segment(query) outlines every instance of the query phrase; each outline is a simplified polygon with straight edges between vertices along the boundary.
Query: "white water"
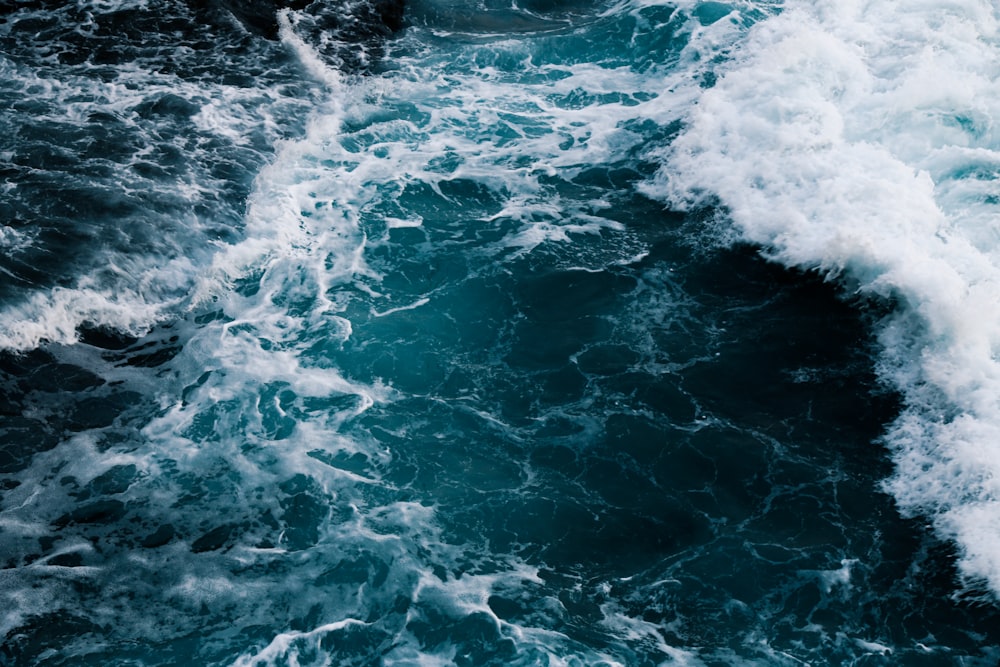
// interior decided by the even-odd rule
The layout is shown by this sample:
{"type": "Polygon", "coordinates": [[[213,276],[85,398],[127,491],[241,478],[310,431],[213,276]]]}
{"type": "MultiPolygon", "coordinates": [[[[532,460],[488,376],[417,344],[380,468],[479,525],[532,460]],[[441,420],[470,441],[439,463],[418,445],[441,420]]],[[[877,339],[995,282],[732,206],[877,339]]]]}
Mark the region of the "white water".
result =
{"type": "MultiPolygon", "coordinates": [[[[28,220],[81,235],[76,247],[44,255],[54,271],[65,266],[69,274],[52,286],[32,286],[0,307],[0,350],[27,351],[47,342],[73,343],[80,324],[104,325],[138,337],[157,324],[176,319],[189,304],[196,279],[217,248],[239,233],[238,213],[222,194],[262,153],[293,125],[288,118],[310,103],[279,87],[250,88],[164,71],[160,63],[142,60],[117,65],[111,81],[94,75],[90,68],[40,65],[24,54],[11,58],[0,54],[0,73],[6,98],[31,110],[7,115],[3,130],[18,138],[12,145],[23,148],[40,126],[49,128],[47,142],[54,152],[72,157],[67,166],[35,165],[14,150],[0,156],[32,173],[2,185],[3,197],[25,209],[28,220]],[[55,183],[122,206],[111,213],[92,213],[83,202],[75,214],[50,214],[42,197],[31,194],[39,183],[55,183]],[[144,109],[165,98],[189,105],[190,118],[158,117],[144,109]],[[79,147],[89,133],[113,146],[112,155],[96,149],[91,156],[79,147]],[[183,156],[184,165],[169,165],[170,155],[183,156]],[[173,176],[156,175],[174,168],[173,176]]],[[[37,245],[45,249],[34,226],[21,230],[0,226],[0,248],[16,259],[37,245]]],[[[80,3],[103,13],[144,7],[145,1],[118,3],[80,3]]],[[[72,196],[50,196],[58,212],[70,207],[72,196]]],[[[54,39],[38,48],[74,50],[77,46],[54,39]]],[[[228,55],[204,53],[199,63],[205,68],[228,55]]],[[[189,46],[177,45],[176,60],[191,59],[189,46]]],[[[26,10],[12,22],[38,20],[40,15],[26,10]]],[[[266,58],[267,50],[244,54],[248,60],[266,58]]]]}
{"type": "MultiPolygon", "coordinates": [[[[4,325],[0,345],[24,349],[44,340],[71,341],[81,321],[107,322],[137,331],[193,301],[218,299],[234,321],[206,328],[184,352],[181,381],[191,387],[205,369],[226,371],[198,388],[194,407],[172,405],[144,431],[151,443],[184,453],[184,434],[203,408],[224,399],[250,400],[245,412],[255,418],[257,388],[285,382],[301,397],[356,394],[358,412],[391,396],[384,388],[353,385],[331,369],[305,368],[296,359],[295,341],[302,332],[329,328],[349,337],[350,322],[341,316],[349,289],[365,291],[383,315],[428,302],[430,294],[405,302],[379,301],[379,276],[365,263],[365,251],[391,228],[421,226],[418,217],[394,218],[392,201],[405,184],[467,179],[505,194],[502,209],[469,223],[488,229],[504,220],[517,222],[516,231],[488,250],[500,258],[608,225],[599,200],[567,210],[539,183],[551,172],[569,176],[591,165],[614,162],[646,139],[624,127],[628,121],[651,118],[662,126],[687,113],[684,132],[660,158],[665,166],[646,192],[679,207],[723,202],[738,237],[764,246],[777,261],[841,277],[862,295],[898,300],[898,312],[882,324],[882,374],[906,396],[908,408],[886,436],[899,470],[887,485],[906,513],[928,515],[941,535],[957,541],[969,587],[983,583],[1000,594],[1000,370],[993,353],[1000,340],[1000,274],[996,249],[1000,162],[994,119],[999,118],[997,10],[985,2],[794,2],[744,35],[738,15],[694,30],[683,66],[645,69],[568,63],[538,65],[533,85],[478,60],[477,51],[437,56],[444,76],[427,53],[384,78],[349,86],[313,58],[286,28],[283,38],[331,94],[300,141],[285,144],[258,179],[242,241],[200,258],[204,265],[156,266],[169,275],[152,283],[167,292],[163,298],[125,280],[93,294],[104,301],[88,306],[86,285],[40,297],[6,319],[28,329],[4,325]],[[259,295],[244,300],[224,284],[255,268],[263,271],[259,295]],[[696,76],[720,51],[731,55],[713,89],[698,90],[696,76]],[[622,103],[563,104],[577,89],[595,97],[619,92],[622,103]],[[377,108],[406,109],[413,106],[413,118],[378,121],[377,108]],[[288,295],[301,296],[307,312],[286,313],[288,295]]],[[[291,468],[314,465],[306,449],[321,440],[348,449],[332,421],[303,436],[304,449],[289,459],[291,468]]],[[[225,118],[227,90],[219,89],[196,120],[242,130],[238,119],[225,118]]],[[[529,58],[514,41],[496,46],[495,58],[529,58]]],[[[342,473],[330,470],[330,486],[336,489],[342,473]]],[[[739,8],[769,10],[764,2],[739,8]]],[[[192,470],[204,462],[191,455],[192,470]]]]}
{"type": "Polygon", "coordinates": [[[907,407],[885,438],[898,469],[886,485],[905,514],[928,516],[940,536],[957,541],[965,586],[1000,594],[1000,281],[1000,133],[1000,8],[985,0],[877,2],[804,0],[787,2],[781,14],[756,25],[723,68],[717,85],[705,92],[691,110],[684,133],[661,156],[663,167],[646,191],[679,207],[722,204],[740,239],[762,245],[773,260],[840,278],[861,296],[893,299],[897,311],[881,324],[882,376],[902,392],[907,407]]]}
{"type": "MultiPolygon", "coordinates": [[[[286,26],[281,37],[324,90],[302,138],[279,144],[272,163],[259,174],[239,241],[205,249],[196,262],[177,268],[177,299],[144,316],[141,309],[159,297],[144,293],[107,319],[119,326],[136,316],[139,329],[192,303],[220,316],[200,325],[168,367],[153,375],[95,360],[94,372],[158,403],[120,452],[87,431],[36,457],[5,498],[7,541],[21,562],[79,501],[72,493],[118,468],[135,467],[122,498],[139,520],[137,535],[172,524],[177,536],[148,551],[115,546],[117,523],[80,529],[103,548],[76,539],[0,580],[10,610],[0,623],[3,632],[47,611],[84,609],[112,635],[103,641],[134,642],[136,637],[180,642],[211,612],[225,627],[206,627],[209,640],[241,647],[234,664],[334,664],[321,650],[352,642],[352,635],[393,638],[385,664],[456,664],[458,656],[449,642],[429,647],[407,629],[412,618],[472,618],[515,642],[522,664],[629,664],[634,649],[674,664],[702,664],[697,653],[673,647],[663,625],[611,600],[601,604],[598,625],[616,640],[593,649],[553,622],[568,616],[563,602],[521,558],[484,547],[491,569],[479,574],[458,566],[479,547],[448,542],[433,493],[414,498],[383,472],[396,452],[351,422],[414,394],[413,389],[358,379],[338,367],[338,353],[369,321],[443,309],[437,288],[394,289],[380,273],[378,250],[399,230],[467,248],[492,269],[550,244],[569,244],[584,234],[617,233],[593,265],[630,261],[645,248],[628,246],[626,226],[602,215],[609,202],[560,195],[545,179],[632,160],[647,138],[628,124],[651,118],[661,128],[687,112],[688,123],[647,192],[689,207],[721,197],[740,236],[764,245],[781,261],[842,276],[863,293],[900,300],[899,312],[883,326],[883,374],[906,392],[911,407],[889,435],[901,469],[890,485],[907,510],[937,515],[940,532],[963,543],[967,576],[992,576],[988,523],[996,516],[987,479],[975,476],[971,455],[983,454],[979,470],[992,470],[988,449],[955,441],[959,428],[991,429],[989,377],[973,390],[969,368],[989,370],[990,322],[968,319],[971,291],[988,298],[995,263],[989,255],[990,181],[961,172],[970,164],[989,173],[989,94],[981,72],[969,78],[982,87],[966,121],[912,110],[913,93],[890,95],[922,61],[908,56],[936,33],[915,8],[906,32],[888,15],[882,27],[855,5],[840,15],[798,5],[747,34],[739,15],[704,26],[688,21],[693,38],[680,64],[648,67],[538,60],[519,40],[394,58],[391,73],[358,81],[333,73],[286,26]],[[533,601],[537,616],[503,621],[488,604],[492,594],[533,601]],[[325,578],[334,564],[354,562],[373,573],[385,564],[388,583],[369,573],[360,587],[325,578]],[[702,92],[697,81],[719,52],[735,55],[717,87],[702,92]],[[490,191],[482,207],[440,193],[457,180],[490,191]],[[421,209],[399,201],[410,185],[441,194],[421,209]],[[223,548],[195,550],[197,543],[227,525],[236,536],[223,548]],[[315,502],[319,518],[287,501],[290,480],[305,486],[296,495],[315,502]],[[927,131],[945,148],[930,158],[915,147],[927,131]],[[981,503],[982,531],[959,531],[981,503]],[[478,231],[495,232],[495,242],[469,243],[478,231]],[[370,463],[355,469],[337,464],[355,455],[370,463]],[[315,625],[291,626],[282,620],[316,617],[315,625]],[[79,568],[59,564],[66,554],[78,554],[79,568]],[[79,594],[91,580],[101,582],[100,593],[79,594]],[[294,537],[296,519],[315,533],[294,537]],[[392,598],[400,593],[411,605],[401,612],[392,598]]],[[[857,590],[867,564],[851,559],[803,574],[826,596],[857,590]]],[[[73,339],[80,310],[58,303],[18,319],[46,322],[50,329],[15,339],[28,347],[42,338],[73,339]]],[[[222,95],[209,100],[198,119],[239,137],[242,131],[222,95]]],[[[881,634],[842,634],[843,641],[875,655],[893,648],[881,634]]],[[[770,663],[797,664],[796,657],[763,646],[770,663]]],[[[470,408],[470,416],[502,425],[494,414],[470,408]]],[[[97,650],[85,636],[69,650],[97,650]]],[[[628,8],[645,21],[648,2],[628,8]]]]}

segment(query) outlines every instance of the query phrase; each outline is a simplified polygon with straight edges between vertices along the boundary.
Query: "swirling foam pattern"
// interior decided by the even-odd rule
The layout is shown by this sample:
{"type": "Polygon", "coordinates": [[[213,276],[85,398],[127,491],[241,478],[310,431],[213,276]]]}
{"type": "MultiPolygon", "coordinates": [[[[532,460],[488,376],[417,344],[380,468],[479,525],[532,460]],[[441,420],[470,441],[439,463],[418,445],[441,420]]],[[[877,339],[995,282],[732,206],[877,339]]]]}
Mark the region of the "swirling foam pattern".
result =
{"type": "Polygon", "coordinates": [[[995,665],[1000,656],[994,507],[993,274],[995,9],[981,2],[734,2],[417,0],[407,4],[400,31],[361,25],[380,13],[364,3],[299,2],[260,16],[222,2],[11,2],[1,25],[4,181],[0,315],[0,663],[15,665],[995,665]]]}

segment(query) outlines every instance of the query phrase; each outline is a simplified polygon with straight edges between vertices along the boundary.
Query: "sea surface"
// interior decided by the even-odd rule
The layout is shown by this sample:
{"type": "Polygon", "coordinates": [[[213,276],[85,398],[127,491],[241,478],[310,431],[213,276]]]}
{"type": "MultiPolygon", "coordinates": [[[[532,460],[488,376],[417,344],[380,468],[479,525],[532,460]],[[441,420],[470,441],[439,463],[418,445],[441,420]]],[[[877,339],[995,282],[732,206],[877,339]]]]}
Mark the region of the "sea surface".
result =
{"type": "Polygon", "coordinates": [[[992,0],[406,0],[294,0],[278,11],[258,0],[2,0],[0,21],[0,666],[155,666],[928,666],[996,667],[1000,656],[1000,11],[992,0]]]}

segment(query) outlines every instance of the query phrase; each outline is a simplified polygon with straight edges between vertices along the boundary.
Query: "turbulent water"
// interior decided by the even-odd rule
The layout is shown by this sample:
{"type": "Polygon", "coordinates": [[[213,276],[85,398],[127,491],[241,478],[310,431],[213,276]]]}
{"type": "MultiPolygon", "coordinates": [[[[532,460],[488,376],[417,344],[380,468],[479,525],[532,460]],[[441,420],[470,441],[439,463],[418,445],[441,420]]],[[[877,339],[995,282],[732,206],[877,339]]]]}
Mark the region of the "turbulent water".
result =
{"type": "Polygon", "coordinates": [[[275,13],[264,3],[217,0],[9,0],[0,4],[0,529],[0,665],[984,665],[1000,661],[1000,12],[987,0],[742,0],[730,2],[631,0],[411,0],[405,6],[336,0],[294,1],[275,13]]]}

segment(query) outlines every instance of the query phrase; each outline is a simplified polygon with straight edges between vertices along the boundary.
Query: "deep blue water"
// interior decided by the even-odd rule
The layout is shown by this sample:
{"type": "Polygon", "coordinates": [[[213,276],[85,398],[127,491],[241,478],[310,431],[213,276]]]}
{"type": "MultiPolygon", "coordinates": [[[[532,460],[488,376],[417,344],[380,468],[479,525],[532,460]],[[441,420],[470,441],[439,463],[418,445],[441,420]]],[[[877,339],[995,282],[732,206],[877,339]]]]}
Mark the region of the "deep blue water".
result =
{"type": "Polygon", "coordinates": [[[0,665],[996,665],[1000,657],[1000,460],[998,267],[1000,12],[985,2],[647,1],[408,2],[399,24],[392,5],[316,0],[271,15],[263,4],[158,0],[15,1],[0,5],[0,222],[0,665]]]}

